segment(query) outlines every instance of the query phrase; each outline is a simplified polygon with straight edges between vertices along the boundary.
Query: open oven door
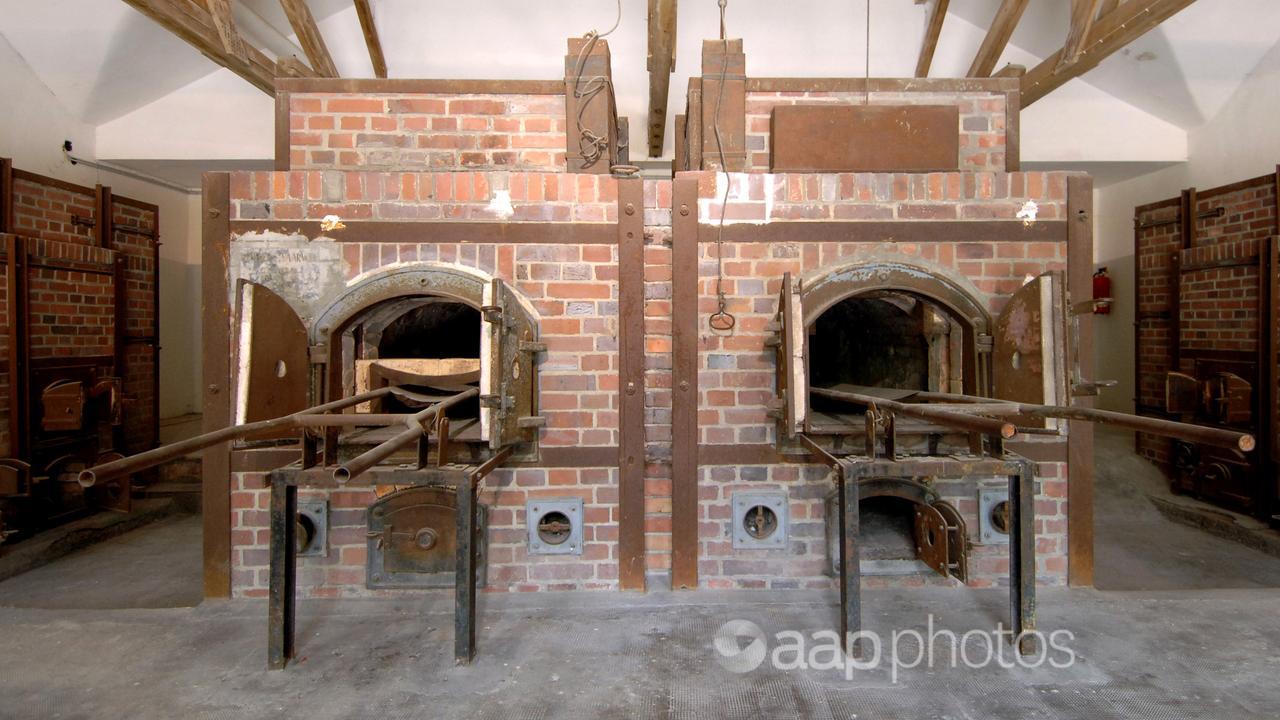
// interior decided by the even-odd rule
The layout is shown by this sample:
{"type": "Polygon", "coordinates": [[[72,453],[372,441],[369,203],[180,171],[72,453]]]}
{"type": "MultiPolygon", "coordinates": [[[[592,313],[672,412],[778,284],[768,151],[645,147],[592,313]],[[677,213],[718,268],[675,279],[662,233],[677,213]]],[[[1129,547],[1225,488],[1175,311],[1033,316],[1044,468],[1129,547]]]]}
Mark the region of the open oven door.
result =
{"type": "Polygon", "coordinates": [[[798,281],[794,281],[790,272],[783,275],[777,316],[774,323],[776,333],[769,342],[774,345],[776,353],[776,388],[775,413],[779,422],[780,437],[793,438],[805,429],[808,404],[807,364],[807,337],[799,291],[798,281]]]}
{"type": "Polygon", "coordinates": [[[537,341],[537,324],[531,313],[520,303],[514,291],[503,280],[495,279],[485,290],[482,321],[489,326],[481,331],[481,430],[493,449],[536,440],[536,431],[546,423],[537,413],[537,386],[534,368],[537,353],[545,351],[545,346],[537,341]]]}
{"type": "MultiPolygon", "coordinates": [[[[992,352],[992,377],[994,398],[1031,404],[1060,405],[1069,404],[1066,387],[1066,338],[1065,321],[1066,305],[1064,277],[1061,272],[1054,271],[1043,274],[1026,283],[1015,292],[995,322],[992,352]]],[[[1045,426],[1054,428],[1057,421],[1048,420],[1045,426]]],[[[1028,420],[1026,424],[1040,424],[1038,420],[1028,420]]]]}
{"type": "MultiPolygon", "coordinates": [[[[242,424],[284,416],[307,408],[309,383],[308,340],[306,328],[297,314],[289,304],[272,290],[251,281],[241,280],[238,286],[237,316],[235,424],[242,424]]],[[[296,437],[297,431],[286,429],[253,436],[257,439],[279,439],[296,437]]]]}

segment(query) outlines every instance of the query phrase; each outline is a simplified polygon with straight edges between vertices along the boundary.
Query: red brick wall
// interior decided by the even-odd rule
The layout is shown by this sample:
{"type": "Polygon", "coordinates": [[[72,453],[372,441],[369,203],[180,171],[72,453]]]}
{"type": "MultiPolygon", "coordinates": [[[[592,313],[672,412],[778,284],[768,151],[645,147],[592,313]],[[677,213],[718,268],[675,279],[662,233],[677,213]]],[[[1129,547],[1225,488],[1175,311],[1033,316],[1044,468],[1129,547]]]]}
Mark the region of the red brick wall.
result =
{"type": "Polygon", "coordinates": [[[17,235],[66,242],[93,244],[93,221],[95,198],[93,192],[77,192],[22,177],[14,177],[14,214],[12,232],[17,235]],[[91,222],[77,225],[72,221],[77,217],[91,222]]]}
{"type": "MultiPolygon", "coordinates": [[[[1276,234],[1276,201],[1274,175],[1198,192],[1195,204],[1195,238],[1191,248],[1183,249],[1180,225],[1176,222],[1137,230],[1137,307],[1139,313],[1166,313],[1166,317],[1140,317],[1137,347],[1139,405],[1164,409],[1165,373],[1172,369],[1194,372],[1194,362],[1185,358],[1178,368],[1173,368],[1173,322],[1167,317],[1174,305],[1175,267],[1192,268],[1200,264],[1256,257],[1260,240],[1276,234]],[[1222,208],[1221,215],[1197,217],[1222,208]]],[[[1218,350],[1254,353],[1259,341],[1259,281],[1256,261],[1243,266],[1198,268],[1180,274],[1179,343],[1184,350],[1218,350]]],[[[1139,433],[1138,452],[1169,469],[1171,461],[1171,440],[1139,433]]],[[[1135,208],[1138,224],[1178,219],[1179,204],[1172,199],[1135,208]]]]}
{"type": "MultiPolygon", "coordinates": [[[[1028,276],[1066,268],[1066,244],[1059,242],[956,243],[943,241],[926,243],[744,242],[723,245],[724,288],[738,325],[730,335],[710,332],[707,318],[715,309],[716,244],[700,245],[699,423],[702,443],[732,445],[776,442],[775,423],[766,415],[775,385],[774,349],[766,346],[767,325],[775,316],[783,272],[797,276],[846,263],[898,260],[970,281],[978,299],[995,316],[1028,276]]],[[[823,500],[833,487],[827,468],[819,466],[770,465],[762,466],[703,466],[700,478],[700,582],[709,587],[827,587],[823,500]],[[787,490],[793,537],[791,552],[733,550],[729,526],[731,496],[735,491],[787,490]]],[[[730,222],[778,222],[835,219],[1010,219],[1027,200],[1037,201],[1041,220],[1065,216],[1066,177],[1064,173],[733,175],[726,215],[730,222]]],[[[1037,496],[1038,574],[1045,583],[1065,583],[1066,465],[1042,462],[1037,496]]],[[[975,546],[970,585],[992,585],[1007,577],[1007,546],[977,547],[977,484],[972,480],[938,480],[938,490],[964,514],[975,546]]],[[[706,181],[700,186],[699,215],[702,224],[718,223],[725,176],[719,175],[719,188],[706,181]]]]}
{"type": "MultiPolygon", "coordinates": [[[[155,360],[152,348],[145,344],[154,335],[156,271],[154,256],[155,238],[117,231],[108,250],[99,246],[95,233],[96,199],[94,190],[15,170],[13,233],[27,239],[26,246],[34,261],[29,270],[30,349],[33,358],[109,356],[115,352],[115,283],[112,273],[117,252],[125,255],[126,308],[126,334],[139,342],[128,342],[123,371],[125,401],[124,420],[125,451],[136,452],[149,448],[155,433],[155,360]],[[77,263],[106,270],[107,274],[85,270],[40,267],[40,258],[77,263]]],[[[155,207],[116,196],[112,208],[113,223],[156,232],[158,219],[155,207]]],[[[8,373],[0,382],[0,423],[4,446],[8,447],[8,373]]]]}
{"type": "Polygon", "coordinates": [[[426,173],[326,172],[314,170],[276,173],[262,172],[239,172],[231,174],[233,219],[295,220],[318,219],[334,213],[346,221],[373,220],[446,220],[564,222],[617,222],[616,180],[607,176],[549,173],[451,172],[426,173]],[[500,192],[508,192],[513,214],[506,218],[494,203],[500,192]]]}
{"type": "MultiPolygon", "coordinates": [[[[31,357],[37,358],[111,355],[114,349],[114,283],[111,274],[39,267],[33,264],[28,271],[30,334],[31,357]]],[[[98,247],[37,239],[27,243],[29,255],[75,260],[92,263],[107,268],[111,267],[113,253],[98,247]]]]}
{"type": "MultiPolygon", "coordinates": [[[[869,100],[871,104],[898,105],[910,104],[931,105],[957,105],[960,111],[959,128],[959,169],[965,171],[1004,170],[1006,142],[1006,102],[1003,93],[976,93],[872,92],[869,100]]],[[[840,92],[748,92],[746,103],[748,170],[752,172],[769,172],[770,127],[772,108],[781,105],[860,105],[864,103],[864,93],[840,92]]]]}
{"type": "Polygon", "coordinates": [[[298,93],[290,96],[290,167],[294,169],[403,170],[489,169],[564,172],[566,168],[566,114],[564,95],[462,95],[426,94],[361,95],[298,93]]]}
{"type": "Polygon", "coordinates": [[[123,423],[125,443],[128,452],[137,452],[150,448],[156,437],[158,418],[156,414],[156,375],[158,371],[155,347],[160,340],[155,336],[157,312],[155,291],[158,275],[153,237],[118,230],[123,227],[158,232],[156,210],[122,202],[117,199],[112,206],[113,222],[117,230],[114,234],[112,249],[125,255],[126,308],[125,317],[126,346],[125,351],[124,391],[128,404],[123,423]]]}
{"type": "MultiPolygon", "coordinates": [[[[417,262],[445,263],[506,280],[537,312],[540,338],[549,348],[539,367],[539,413],[547,417],[547,427],[539,431],[540,447],[610,447],[618,445],[617,245],[606,244],[542,243],[519,245],[487,242],[399,244],[343,241],[340,253],[343,276],[349,285],[384,270],[417,262]]],[[[509,192],[514,213],[509,222],[607,222],[617,218],[617,180],[609,176],[537,173],[335,173],[296,171],[285,173],[233,173],[231,178],[233,217],[280,220],[338,214],[351,229],[364,219],[459,221],[500,218],[490,206],[498,192],[509,192]]],[[[491,590],[599,589],[617,587],[617,468],[588,468],[500,469],[489,476],[479,499],[489,507],[488,583],[491,590]],[[585,511],[583,555],[528,557],[524,510],[527,499],[582,497],[585,511]]],[[[354,490],[329,493],[331,511],[330,552],[328,558],[299,558],[301,592],[318,596],[365,594],[366,508],[374,499],[373,491],[354,490]]],[[[233,494],[233,588],[238,596],[260,596],[266,593],[267,494],[260,475],[239,474],[233,494]]],[[[232,239],[234,243],[263,239],[256,234],[232,239]]],[[[342,242],[342,229],[327,234],[342,242]]]]}

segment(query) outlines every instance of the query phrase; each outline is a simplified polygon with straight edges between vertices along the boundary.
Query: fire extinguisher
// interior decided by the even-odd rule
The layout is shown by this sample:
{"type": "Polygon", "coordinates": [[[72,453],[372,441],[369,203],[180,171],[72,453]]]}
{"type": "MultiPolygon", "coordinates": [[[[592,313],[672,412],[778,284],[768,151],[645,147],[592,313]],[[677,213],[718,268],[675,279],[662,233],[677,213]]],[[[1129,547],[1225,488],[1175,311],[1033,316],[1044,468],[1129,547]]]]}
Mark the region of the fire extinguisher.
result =
{"type": "Polygon", "coordinates": [[[1101,315],[1110,314],[1112,297],[1111,292],[1111,281],[1106,267],[1101,267],[1094,273],[1092,282],[1093,286],[1094,313],[1101,315]]]}

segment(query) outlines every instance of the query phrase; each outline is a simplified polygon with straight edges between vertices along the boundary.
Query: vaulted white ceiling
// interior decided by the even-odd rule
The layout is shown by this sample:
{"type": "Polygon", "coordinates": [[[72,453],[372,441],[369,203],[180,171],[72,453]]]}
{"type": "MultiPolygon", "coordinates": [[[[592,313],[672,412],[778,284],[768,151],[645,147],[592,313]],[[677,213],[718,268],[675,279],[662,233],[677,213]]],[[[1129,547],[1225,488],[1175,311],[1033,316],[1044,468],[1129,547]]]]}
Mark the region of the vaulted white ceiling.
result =
{"type": "MultiPolygon", "coordinates": [[[[192,122],[192,144],[210,148],[204,157],[235,157],[210,146],[245,142],[246,127],[271,127],[266,95],[237,79],[213,79],[224,70],[120,0],[3,0],[0,4],[0,32],[76,120],[110,129],[113,137],[143,132],[151,115],[172,118],[174,142],[181,142],[183,121],[234,113],[253,114],[252,122],[224,122],[226,137],[219,137],[216,124],[192,122]]],[[[1126,105],[1165,127],[1191,129],[1211,118],[1280,37],[1280,3],[1275,0],[1200,0],[1060,91],[1126,105]]],[[[615,20],[615,0],[429,2],[422,0],[373,0],[374,12],[392,77],[554,79],[562,76],[566,38],[594,29],[607,30],[615,20]]],[[[743,37],[751,76],[860,76],[869,71],[865,62],[868,6],[861,0],[729,0],[727,12],[728,34],[743,37]]],[[[648,106],[646,0],[621,0],[622,18],[610,41],[619,111],[632,119],[634,149],[644,148],[643,128],[648,106]]],[[[914,69],[929,9],[910,0],[870,0],[870,75],[909,76],[914,69]]],[[[1001,0],[952,0],[933,66],[932,76],[962,76],[1001,0]]],[[[1032,0],[1001,61],[1032,65],[1062,46],[1067,22],[1067,0],[1032,0]]],[[[365,77],[373,74],[351,0],[308,0],[342,76],[365,77]]],[[[670,116],[680,109],[688,77],[698,71],[701,41],[719,33],[716,0],[682,0],[679,4],[677,62],[671,85],[670,116]]],[[[272,56],[300,53],[277,0],[234,0],[238,24],[248,40],[272,56]]],[[[254,148],[270,148],[270,136],[253,141],[254,148]]],[[[1098,117],[1095,132],[1105,131],[1107,119],[1098,117]]]]}

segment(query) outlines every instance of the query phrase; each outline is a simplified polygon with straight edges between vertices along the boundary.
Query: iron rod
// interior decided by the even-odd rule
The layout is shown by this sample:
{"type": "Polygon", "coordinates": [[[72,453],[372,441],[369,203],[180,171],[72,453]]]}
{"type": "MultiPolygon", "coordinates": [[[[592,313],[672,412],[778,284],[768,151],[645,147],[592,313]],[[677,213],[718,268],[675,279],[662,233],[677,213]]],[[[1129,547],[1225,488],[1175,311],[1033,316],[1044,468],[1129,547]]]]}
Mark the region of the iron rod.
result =
{"type": "MultiPolygon", "coordinates": [[[[1020,403],[1009,401],[993,401],[997,403],[1004,402],[1019,414],[1037,417],[1076,420],[1116,426],[1131,430],[1165,436],[1186,441],[1250,452],[1256,447],[1256,441],[1252,434],[1219,428],[1090,408],[1020,403]]],[[[919,399],[963,403],[993,404],[992,398],[947,393],[921,392],[911,396],[919,399]]],[[[987,412],[984,408],[973,412],[987,412]]]]}
{"type": "Polygon", "coordinates": [[[1013,437],[1016,433],[1016,428],[1013,424],[958,411],[933,409],[926,405],[915,405],[858,393],[813,387],[811,392],[820,396],[871,406],[935,422],[939,424],[968,431],[989,434],[997,434],[1006,439],[1013,437]]]}
{"type": "Polygon", "coordinates": [[[338,484],[344,484],[416,440],[424,433],[429,433],[430,429],[425,423],[429,419],[433,420],[450,407],[464,400],[478,395],[480,390],[473,388],[454,395],[412,415],[406,416],[404,423],[408,428],[384,442],[334,469],[333,478],[338,484]]]}
{"type": "Polygon", "coordinates": [[[239,425],[234,425],[150,450],[142,453],[83,470],[78,477],[79,484],[86,488],[93,486],[98,480],[106,481],[134,473],[215,445],[263,432],[299,426],[303,418],[320,417],[322,413],[343,409],[387,395],[393,388],[384,387],[310,408],[290,415],[239,425]]]}

